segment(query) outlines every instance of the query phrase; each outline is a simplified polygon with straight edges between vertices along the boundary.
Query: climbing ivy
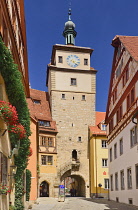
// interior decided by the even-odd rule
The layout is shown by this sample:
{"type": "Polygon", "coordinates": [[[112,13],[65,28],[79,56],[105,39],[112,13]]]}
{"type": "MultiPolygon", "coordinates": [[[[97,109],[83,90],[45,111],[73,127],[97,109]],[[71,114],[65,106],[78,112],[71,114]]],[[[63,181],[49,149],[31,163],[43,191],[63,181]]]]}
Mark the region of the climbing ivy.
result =
{"type": "Polygon", "coordinates": [[[31,183],[31,171],[27,169],[26,172],[26,201],[29,201],[30,197],[31,183]]]}
{"type": "MultiPolygon", "coordinates": [[[[16,107],[18,114],[19,123],[21,123],[24,127],[26,131],[26,135],[20,142],[20,144],[19,153],[17,157],[15,157],[15,164],[17,167],[17,171],[15,177],[15,209],[18,210],[23,210],[24,208],[22,201],[22,197],[24,193],[24,187],[23,185],[24,181],[24,177],[23,175],[25,170],[27,166],[29,152],[30,142],[29,137],[31,133],[30,130],[30,117],[25,95],[24,88],[22,81],[22,76],[18,69],[18,66],[15,64],[10,51],[4,44],[0,36],[0,72],[4,80],[6,89],[6,92],[8,96],[9,101],[12,105],[16,107]]],[[[10,139],[12,147],[14,147],[19,142],[17,136],[13,133],[10,134],[10,139]]]]}

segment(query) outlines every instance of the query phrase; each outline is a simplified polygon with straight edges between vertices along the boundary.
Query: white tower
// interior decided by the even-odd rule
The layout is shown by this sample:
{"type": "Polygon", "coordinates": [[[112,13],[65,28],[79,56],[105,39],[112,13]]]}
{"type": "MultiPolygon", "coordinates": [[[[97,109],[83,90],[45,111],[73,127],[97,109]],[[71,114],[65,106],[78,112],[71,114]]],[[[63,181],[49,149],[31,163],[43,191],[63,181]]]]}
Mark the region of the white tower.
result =
{"type": "Polygon", "coordinates": [[[83,196],[90,197],[89,182],[89,156],[88,133],[88,125],[95,125],[95,98],[96,90],[95,86],[96,74],[96,70],[90,67],[90,57],[93,51],[93,50],[89,48],[81,47],[74,46],[74,39],[76,35],[75,29],[75,25],[70,19],[71,12],[69,9],[69,21],[65,25],[65,29],[63,33],[66,39],[66,45],[53,45],[51,63],[48,67],[47,76],[47,82],[49,93],[52,116],[53,120],[57,122],[56,123],[58,131],[57,138],[57,162],[58,176],[61,181],[69,176],[75,179],[77,183],[76,188],[79,196],[83,196]]]}

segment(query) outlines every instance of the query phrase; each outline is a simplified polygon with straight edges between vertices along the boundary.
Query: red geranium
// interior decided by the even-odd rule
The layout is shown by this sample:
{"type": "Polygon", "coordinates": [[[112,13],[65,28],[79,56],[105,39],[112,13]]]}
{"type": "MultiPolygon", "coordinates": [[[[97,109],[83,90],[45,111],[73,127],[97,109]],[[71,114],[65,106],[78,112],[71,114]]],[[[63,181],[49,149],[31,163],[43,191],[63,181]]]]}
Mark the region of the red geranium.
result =
{"type": "Polygon", "coordinates": [[[33,152],[32,148],[30,146],[29,151],[29,156],[28,154],[29,157],[32,156],[33,152]]]}
{"type": "Polygon", "coordinates": [[[9,126],[9,132],[17,134],[17,135],[19,138],[20,139],[24,138],[26,133],[25,129],[24,129],[23,125],[19,124],[17,124],[9,126]]]}
{"type": "Polygon", "coordinates": [[[6,124],[13,125],[13,124],[17,124],[18,122],[18,115],[15,107],[13,106],[8,102],[4,101],[0,101],[0,118],[4,120],[6,124]]]}

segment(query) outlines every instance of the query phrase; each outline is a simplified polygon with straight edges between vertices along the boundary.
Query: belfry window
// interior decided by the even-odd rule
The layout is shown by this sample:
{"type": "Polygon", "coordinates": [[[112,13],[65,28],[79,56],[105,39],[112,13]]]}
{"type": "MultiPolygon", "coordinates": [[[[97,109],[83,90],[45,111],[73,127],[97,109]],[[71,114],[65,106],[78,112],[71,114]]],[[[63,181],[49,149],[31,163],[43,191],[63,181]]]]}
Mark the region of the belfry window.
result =
{"type": "Polygon", "coordinates": [[[77,160],[77,152],[78,151],[74,150],[72,152],[72,160],[77,160]]]}

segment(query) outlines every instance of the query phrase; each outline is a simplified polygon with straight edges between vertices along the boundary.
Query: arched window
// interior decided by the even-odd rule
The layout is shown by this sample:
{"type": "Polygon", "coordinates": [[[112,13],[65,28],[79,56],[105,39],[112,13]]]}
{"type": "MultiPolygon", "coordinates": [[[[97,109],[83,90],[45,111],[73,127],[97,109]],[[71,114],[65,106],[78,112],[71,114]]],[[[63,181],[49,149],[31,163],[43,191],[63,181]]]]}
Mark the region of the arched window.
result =
{"type": "Polygon", "coordinates": [[[72,152],[72,160],[77,160],[77,152],[78,151],[74,150],[72,152]]]}

